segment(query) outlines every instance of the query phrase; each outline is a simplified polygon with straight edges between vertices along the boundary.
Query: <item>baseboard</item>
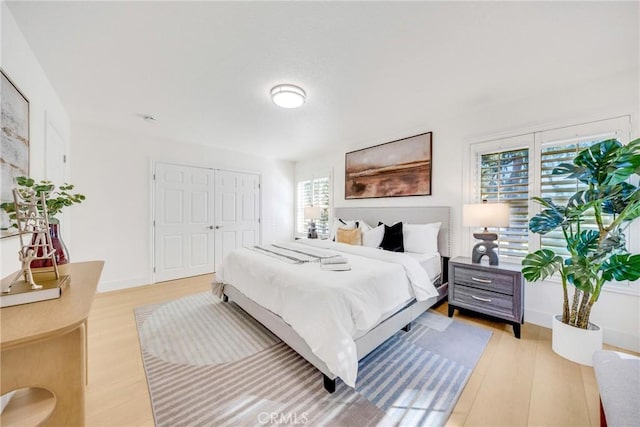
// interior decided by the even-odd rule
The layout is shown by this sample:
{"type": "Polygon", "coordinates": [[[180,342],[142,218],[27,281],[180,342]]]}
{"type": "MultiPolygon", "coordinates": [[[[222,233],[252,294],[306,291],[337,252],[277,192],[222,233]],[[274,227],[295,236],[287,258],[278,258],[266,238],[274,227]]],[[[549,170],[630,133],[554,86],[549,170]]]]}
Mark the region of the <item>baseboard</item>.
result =
{"type": "MultiPolygon", "coordinates": [[[[611,329],[603,328],[603,337],[604,343],[632,351],[640,353],[640,337],[629,333],[611,329]]],[[[551,323],[552,315],[549,313],[529,310],[525,310],[525,322],[548,328],[550,329],[552,325],[551,323]]]]}
{"type": "Polygon", "coordinates": [[[103,282],[99,283],[98,288],[98,292],[101,293],[119,290],[131,288],[148,285],[152,283],[151,278],[145,276],[131,279],[103,282]]]}

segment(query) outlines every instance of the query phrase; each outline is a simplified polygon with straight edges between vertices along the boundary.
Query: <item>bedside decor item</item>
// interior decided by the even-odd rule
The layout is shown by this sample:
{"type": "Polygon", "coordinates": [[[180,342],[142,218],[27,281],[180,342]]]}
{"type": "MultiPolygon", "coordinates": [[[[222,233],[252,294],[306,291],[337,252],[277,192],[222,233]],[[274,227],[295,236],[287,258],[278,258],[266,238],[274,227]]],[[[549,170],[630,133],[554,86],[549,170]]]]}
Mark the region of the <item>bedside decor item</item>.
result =
{"type": "MultiPolygon", "coordinates": [[[[579,152],[572,163],[562,163],[555,167],[551,174],[576,179],[583,187],[571,195],[567,203],[561,205],[549,198],[534,198],[542,207],[542,211],[530,219],[529,228],[532,232],[543,235],[558,229],[563,233],[568,257],[547,248],[540,249],[527,255],[522,262],[524,278],[533,282],[543,280],[559,272],[563,291],[563,311],[559,321],[553,324],[585,330],[583,335],[589,335],[587,329],[600,329],[590,323],[589,319],[592,307],[596,303],[605,284],[612,281],[634,281],[640,279],[640,254],[631,254],[627,249],[625,232],[631,223],[640,216],[640,188],[636,185],[640,166],[640,138],[624,146],[616,140],[610,139],[595,144],[579,152]],[[573,297],[569,299],[569,285],[574,286],[573,297]]],[[[581,344],[574,340],[571,345],[567,345],[567,338],[561,338],[558,334],[563,328],[553,327],[552,349],[562,356],[581,364],[590,365],[593,352],[602,348],[601,329],[599,342],[594,344],[591,338],[581,344]]]]}
{"type": "MultiPolygon", "coordinates": [[[[0,93],[2,93],[1,101],[0,146],[0,203],[11,203],[13,199],[12,192],[14,177],[29,175],[29,148],[30,144],[29,109],[29,101],[0,68],[1,80],[1,86],[0,93]]],[[[4,211],[0,211],[0,238],[18,235],[17,230],[10,228],[11,221],[4,211]]]]}
{"type": "Polygon", "coordinates": [[[49,229],[49,221],[46,202],[47,192],[41,192],[37,195],[33,188],[22,189],[21,191],[14,187],[13,191],[15,220],[20,240],[19,259],[22,265],[21,269],[7,288],[2,288],[2,293],[9,293],[13,285],[23,276],[26,283],[22,288],[29,287],[35,290],[44,287],[35,283],[31,268],[32,260],[49,260],[56,280],[60,278],[55,255],[56,250],[53,246],[49,229]]]}
{"type": "Polygon", "coordinates": [[[40,288],[33,289],[27,281],[23,280],[19,280],[10,285],[10,292],[4,292],[0,293],[0,308],[60,298],[64,290],[70,281],[70,275],[61,275],[57,278],[50,274],[34,273],[34,280],[39,284],[40,288]]]}
{"type": "Polygon", "coordinates": [[[304,219],[310,220],[307,237],[310,239],[317,239],[318,237],[317,233],[316,228],[315,220],[321,217],[322,208],[318,206],[308,206],[304,208],[304,219]]]}
{"type": "Polygon", "coordinates": [[[432,145],[432,132],[418,135],[347,153],[345,157],[345,199],[352,199],[409,196],[431,195],[432,145]]]}
{"type": "Polygon", "coordinates": [[[301,88],[297,86],[289,84],[281,84],[271,88],[270,95],[273,103],[280,107],[290,109],[297,108],[303,105],[306,100],[306,92],[301,88]]]}
{"type": "Polygon", "coordinates": [[[483,256],[487,255],[490,265],[498,265],[499,261],[498,254],[493,250],[499,246],[494,242],[499,238],[497,233],[488,232],[487,227],[507,227],[509,224],[509,205],[505,203],[489,203],[484,199],[482,203],[466,204],[463,207],[463,225],[466,227],[484,227],[483,232],[473,234],[473,237],[482,241],[475,245],[472,251],[472,263],[480,263],[483,256]]]}
{"type": "MultiPolygon", "coordinates": [[[[85,200],[85,196],[78,193],[72,193],[74,186],[69,184],[65,184],[57,187],[52,182],[44,180],[37,182],[33,179],[25,176],[15,177],[16,189],[19,195],[27,195],[33,192],[37,198],[44,196],[48,216],[51,239],[54,248],[56,249],[55,254],[57,265],[65,264],[69,262],[69,256],[65,245],[61,238],[59,231],[59,221],[55,216],[61,212],[63,208],[74,204],[78,204],[85,200]]],[[[11,227],[18,228],[15,202],[5,202],[0,205],[0,209],[7,214],[11,222],[11,227]]],[[[36,268],[53,267],[51,261],[47,260],[34,260],[31,264],[31,268],[36,268]]]]}

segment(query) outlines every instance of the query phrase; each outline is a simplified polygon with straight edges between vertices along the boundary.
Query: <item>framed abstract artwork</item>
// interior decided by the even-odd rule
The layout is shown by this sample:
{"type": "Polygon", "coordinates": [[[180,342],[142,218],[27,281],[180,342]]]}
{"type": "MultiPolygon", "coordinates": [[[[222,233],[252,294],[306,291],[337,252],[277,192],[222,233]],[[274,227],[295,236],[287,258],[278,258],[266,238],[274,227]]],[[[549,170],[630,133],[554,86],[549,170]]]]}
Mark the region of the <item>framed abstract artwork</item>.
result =
{"type": "Polygon", "coordinates": [[[432,159],[432,132],[421,134],[363,149],[346,153],[345,158],[345,199],[415,196],[431,195],[432,159]]]}
{"type": "MultiPolygon", "coordinates": [[[[0,146],[0,203],[13,202],[12,190],[14,186],[14,178],[20,176],[29,176],[29,101],[9,78],[1,68],[1,88],[2,98],[0,106],[1,121],[0,146]]],[[[12,236],[17,234],[16,229],[10,227],[9,217],[4,211],[0,210],[0,238],[12,236]]]]}

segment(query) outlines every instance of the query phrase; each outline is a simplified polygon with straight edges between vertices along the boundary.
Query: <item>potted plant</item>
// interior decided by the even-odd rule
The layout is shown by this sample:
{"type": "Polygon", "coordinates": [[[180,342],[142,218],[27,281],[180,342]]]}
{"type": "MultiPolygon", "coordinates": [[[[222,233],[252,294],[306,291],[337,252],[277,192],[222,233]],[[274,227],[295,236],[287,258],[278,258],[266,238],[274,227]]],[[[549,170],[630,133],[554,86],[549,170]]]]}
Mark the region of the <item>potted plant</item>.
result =
{"type": "MultiPolygon", "coordinates": [[[[65,207],[80,203],[86,199],[85,195],[70,192],[74,189],[74,185],[68,184],[60,185],[56,190],[56,185],[49,181],[43,180],[37,182],[33,179],[28,177],[21,176],[15,178],[16,188],[20,193],[24,195],[29,191],[34,191],[37,198],[44,194],[45,196],[50,227],[50,232],[53,246],[56,250],[56,263],[59,265],[65,264],[69,262],[69,256],[66,246],[62,240],[59,227],[61,222],[56,217],[65,207]]],[[[16,217],[16,211],[14,202],[6,202],[0,204],[0,208],[6,212],[12,223],[12,227],[17,228],[16,217]]],[[[31,268],[50,267],[51,260],[34,260],[31,264],[31,268]]]]}
{"type": "Polygon", "coordinates": [[[554,168],[551,174],[579,180],[586,188],[575,192],[565,205],[559,205],[549,198],[532,198],[543,207],[541,211],[529,220],[529,230],[543,235],[557,229],[562,231],[569,255],[562,256],[550,249],[541,249],[527,255],[522,262],[524,279],[533,282],[546,279],[556,273],[560,276],[563,293],[563,311],[561,316],[553,316],[552,348],[555,352],[575,362],[590,365],[593,351],[602,348],[602,330],[589,322],[592,307],[597,301],[604,285],[611,281],[636,280],[640,277],[640,254],[631,254],[627,249],[625,232],[631,223],[640,216],[640,188],[629,181],[636,182],[640,171],[640,138],[624,145],[613,139],[597,143],[579,152],[572,163],[563,163],[554,168]],[[573,286],[573,295],[569,295],[569,286],[573,286]],[[593,226],[586,226],[587,220],[593,226]]]}

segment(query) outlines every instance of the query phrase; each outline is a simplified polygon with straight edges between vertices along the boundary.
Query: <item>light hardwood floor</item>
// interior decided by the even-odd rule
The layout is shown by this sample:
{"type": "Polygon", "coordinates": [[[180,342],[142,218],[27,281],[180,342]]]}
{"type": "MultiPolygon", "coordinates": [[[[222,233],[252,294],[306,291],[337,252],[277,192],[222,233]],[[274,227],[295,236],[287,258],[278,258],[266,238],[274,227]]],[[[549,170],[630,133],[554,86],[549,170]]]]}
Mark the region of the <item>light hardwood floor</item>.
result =
{"type": "MultiPolygon", "coordinates": [[[[490,342],[464,390],[447,425],[534,426],[599,425],[599,400],[593,369],[564,360],[551,351],[551,330],[530,324],[523,325],[521,339],[514,338],[510,325],[460,314],[456,310],[455,319],[489,328],[493,333],[490,342]]],[[[87,426],[153,426],[153,420],[133,312],[135,307],[174,299],[184,295],[210,290],[211,275],[202,276],[97,295],[89,319],[89,382],[87,390],[87,426]]],[[[446,316],[446,303],[436,309],[446,316]]]]}

